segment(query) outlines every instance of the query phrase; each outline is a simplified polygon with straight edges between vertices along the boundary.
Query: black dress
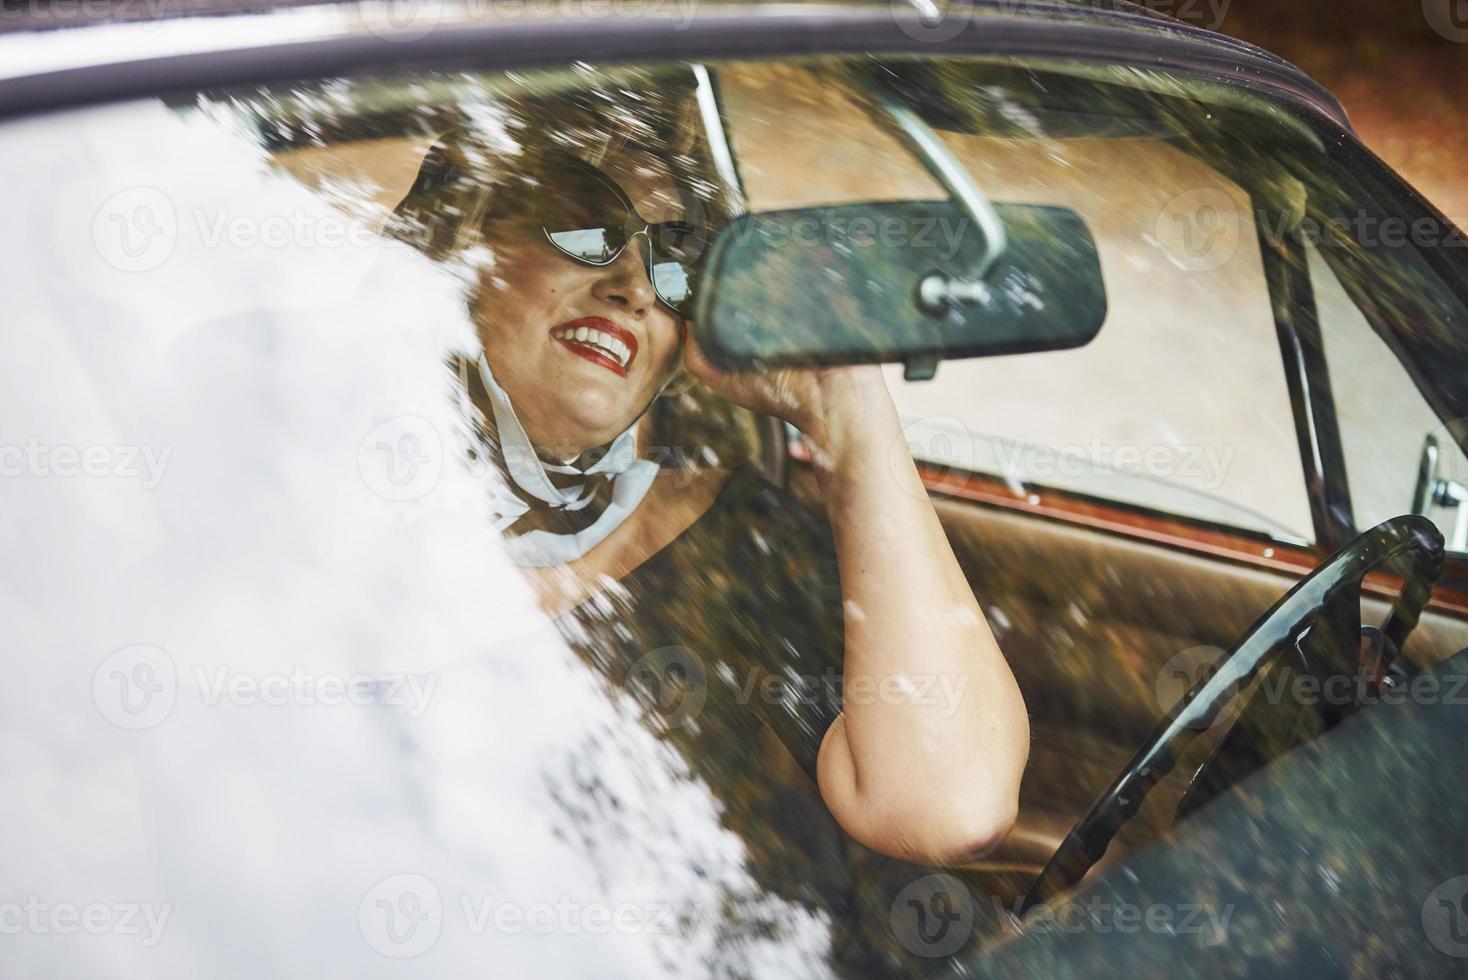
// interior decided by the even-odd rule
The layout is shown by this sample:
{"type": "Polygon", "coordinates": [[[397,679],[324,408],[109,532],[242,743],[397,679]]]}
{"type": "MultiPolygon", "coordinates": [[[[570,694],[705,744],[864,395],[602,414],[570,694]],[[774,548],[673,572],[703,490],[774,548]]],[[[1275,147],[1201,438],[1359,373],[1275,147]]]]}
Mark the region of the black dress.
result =
{"type": "MultiPolygon", "coordinates": [[[[928,870],[883,857],[848,838],[824,805],[815,776],[821,741],[840,711],[843,612],[834,544],[828,525],[750,466],[734,472],[706,512],[676,539],[611,588],[557,619],[556,624],[572,649],[613,688],[633,693],[644,708],[644,721],[681,754],[692,777],[704,783],[721,803],[723,825],[743,838],[751,874],[768,893],[828,918],[832,932],[830,967],[836,976],[870,976],[875,970],[905,975],[904,960],[890,930],[893,896],[928,870]]],[[[778,923],[742,923],[738,909],[728,909],[735,947],[743,930],[778,928],[778,923]]],[[[923,963],[921,972],[936,968],[942,960],[923,963]]]]}
{"type": "Polygon", "coordinates": [[[707,510],[678,537],[620,581],[610,593],[588,601],[567,614],[568,638],[614,675],[619,673],[658,715],[667,734],[704,732],[752,746],[772,735],[814,782],[820,742],[839,712],[841,656],[843,645],[842,603],[833,541],[828,527],[787,492],[766,481],[757,470],[747,467],[734,471],[707,510]]]}

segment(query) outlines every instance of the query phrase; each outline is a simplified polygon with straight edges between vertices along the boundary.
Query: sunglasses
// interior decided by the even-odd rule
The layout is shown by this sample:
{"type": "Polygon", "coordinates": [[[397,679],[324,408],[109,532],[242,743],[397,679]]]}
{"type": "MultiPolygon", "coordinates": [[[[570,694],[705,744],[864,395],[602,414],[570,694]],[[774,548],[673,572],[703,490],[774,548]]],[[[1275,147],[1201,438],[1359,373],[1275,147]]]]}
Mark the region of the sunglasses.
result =
{"type": "Polygon", "coordinates": [[[647,242],[644,260],[657,299],[680,317],[690,317],[700,264],[712,234],[706,228],[684,221],[650,223],[642,218],[621,188],[597,168],[570,154],[552,154],[547,162],[550,173],[542,183],[546,192],[536,196],[536,218],[548,242],[563,254],[583,264],[600,267],[613,264],[636,236],[642,235],[647,242]]]}

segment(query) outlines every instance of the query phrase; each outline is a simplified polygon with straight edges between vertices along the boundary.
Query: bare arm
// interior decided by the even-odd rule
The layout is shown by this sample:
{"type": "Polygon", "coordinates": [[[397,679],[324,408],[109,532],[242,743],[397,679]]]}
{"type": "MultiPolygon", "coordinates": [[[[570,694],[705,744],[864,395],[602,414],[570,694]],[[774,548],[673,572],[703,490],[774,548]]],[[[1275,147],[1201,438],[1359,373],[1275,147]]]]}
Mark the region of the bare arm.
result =
{"type": "Polygon", "coordinates": [[[1028,724],[1022,698],[978,604],[961,571],[909,453],[881,371],[874,367],[778,372],[762,376],[719,374],[690,346],[689,369],[736,403],[787,419],[806,435],[835,539],[845,617],[844,711],[824,736],[817,772],[824,801],[848,834],[873,849],[911,862],[961,864],[998,844],[1012,826],[1028,745],[1028,724]]]}

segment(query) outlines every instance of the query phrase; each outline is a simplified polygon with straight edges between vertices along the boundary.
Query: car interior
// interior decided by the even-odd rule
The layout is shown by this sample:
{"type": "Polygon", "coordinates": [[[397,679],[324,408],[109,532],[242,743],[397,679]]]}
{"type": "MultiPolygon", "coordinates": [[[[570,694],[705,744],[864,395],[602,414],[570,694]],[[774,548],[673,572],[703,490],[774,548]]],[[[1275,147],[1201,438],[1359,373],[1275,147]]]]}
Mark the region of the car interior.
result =
{"type": "MultiPolygon", "coordinates": [[[[1164,402],[1192,440],[1237,443],[1235,462],[1213,495],[1148,484],[1115,500],[1111,483],[1034,479],[945,462],[940,451],[920,458],[942,523],[1025,696],[1033,739],[1017,823],[1002,847],[963,871],[989,895],[1023,896],[1073,827],[1187,689],[1319,560],[1311,509],[1257,229],[1250,222],[1238,236],[1236,260],[1212,268],[1168,266],[1138,258],[1156,245],[1158,207],[1202,186],[1249,202],[1242,185],[1183,149],[1161,118],[1130,115],[1121,101],[1089,118],[1076,111],[1036,120],[995,81],[985,108],[1010,129],[996,136],[956,124],[942,136],[993,199],[1069,207],[1082,215],[1097,239],[1111,314],[1092,349],[941,363],[933,380],[906,381],[895,366],[888,375],[905,418],[956,417],[971,429],[1029,443],[1145,440],[1157,435],[1146,413],[1164,402]],[[1181,358],[1198,365],[1199,378],[1156,368],[1181,358]]],[[[719,89],[750,208],[764,211],[878,199],[936,199],[945,192],[859,104],[850,85],[833,84],[830,63],[719,65],[719,89]]],[[[346,206],[381,215],[400,198],[432,140],[431,123],[403,117],[398,136],[383,119],[351,139],[275,139],[269,165],[346,206]]],[[[681,446],[697,466],[756,466],[818,512],[821,496],[797,432],[693,389],[653,410],[657,444],[681,446]]],[[[1138,819],[1128,822],[1101,867],[1169,831],[1191,775],[1207,751],[1205,738],[1149,798],[1138,819]]],[[[1443,600],[1424,611],[1404,656],[1422,669],[1468,647],[1468,607],[1443,600]]],[[[1369,587],[1361,603],[1362,623],[1382,622],[1395,597],[1390,580],[1369,587]]]]}

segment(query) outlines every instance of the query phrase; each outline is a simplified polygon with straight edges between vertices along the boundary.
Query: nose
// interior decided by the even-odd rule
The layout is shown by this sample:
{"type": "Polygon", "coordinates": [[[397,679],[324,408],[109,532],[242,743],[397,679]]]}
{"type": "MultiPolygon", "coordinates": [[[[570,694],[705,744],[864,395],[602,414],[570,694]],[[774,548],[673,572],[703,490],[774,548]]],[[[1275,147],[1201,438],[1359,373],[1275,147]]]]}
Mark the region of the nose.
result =
{"type": "Polygon", "coordinates": [[[646,248],[646,243],[638,242],[635,235],[614,262],[600,269],[591,291],[597,298],[639,319],[647,317],[657,299],[641,254],[646,248]]]}

